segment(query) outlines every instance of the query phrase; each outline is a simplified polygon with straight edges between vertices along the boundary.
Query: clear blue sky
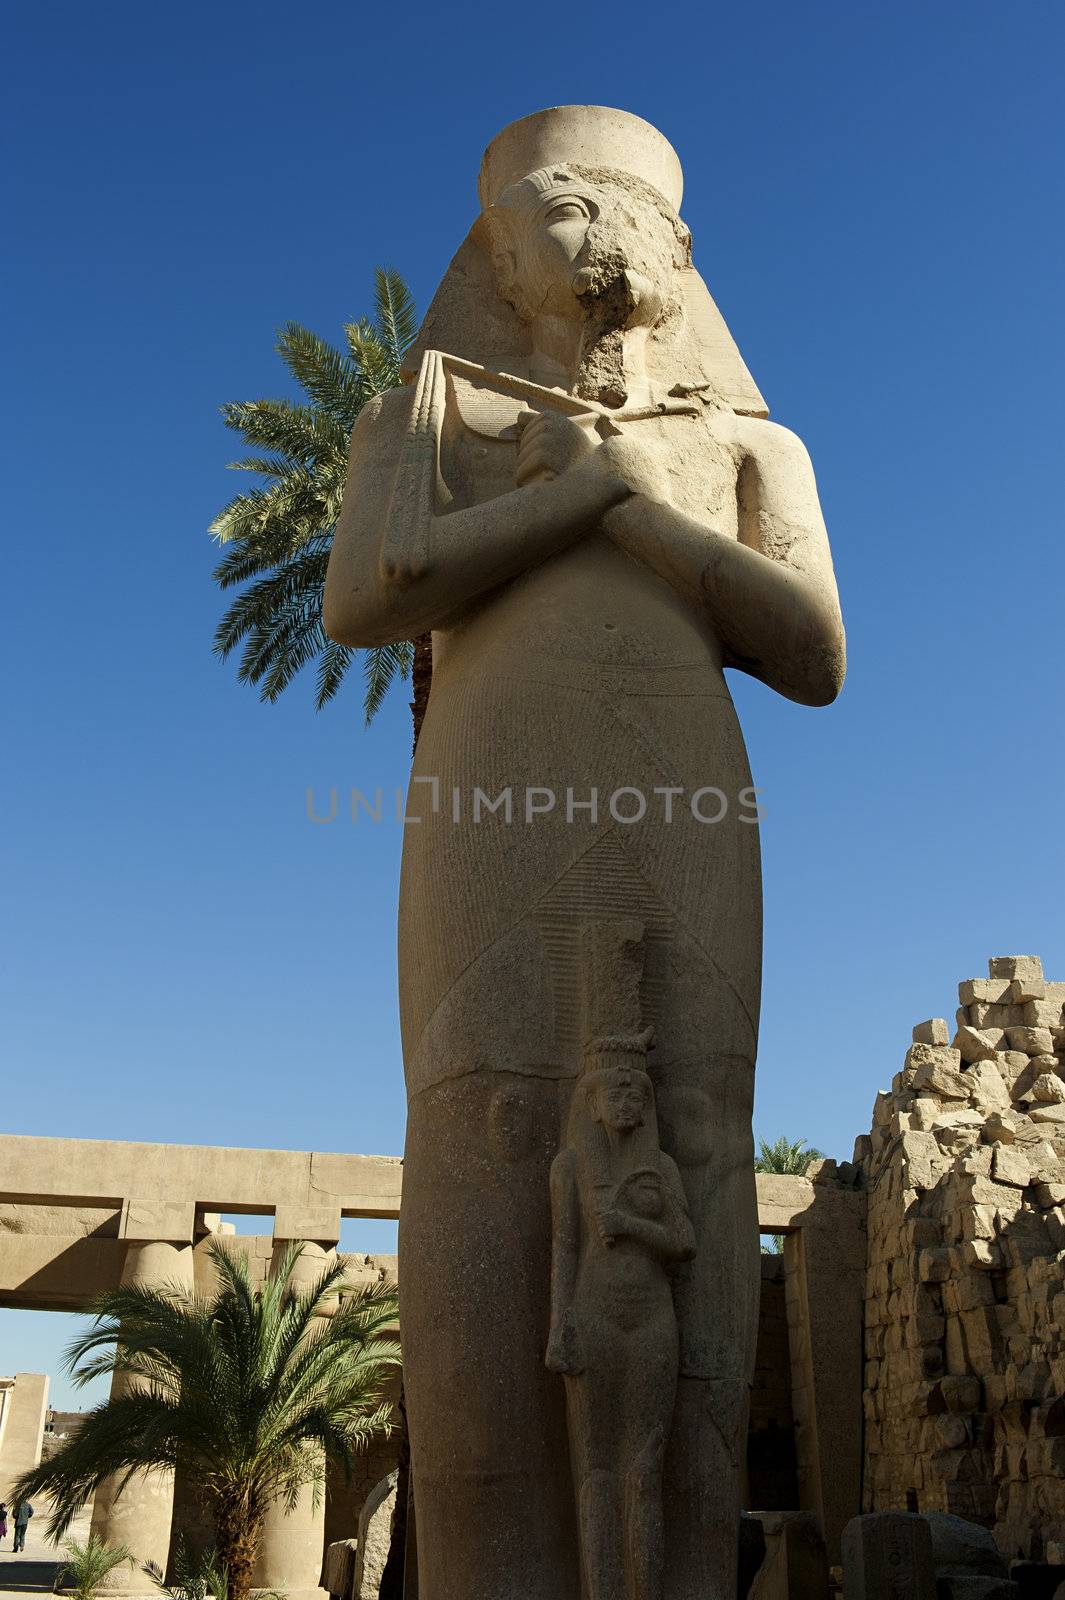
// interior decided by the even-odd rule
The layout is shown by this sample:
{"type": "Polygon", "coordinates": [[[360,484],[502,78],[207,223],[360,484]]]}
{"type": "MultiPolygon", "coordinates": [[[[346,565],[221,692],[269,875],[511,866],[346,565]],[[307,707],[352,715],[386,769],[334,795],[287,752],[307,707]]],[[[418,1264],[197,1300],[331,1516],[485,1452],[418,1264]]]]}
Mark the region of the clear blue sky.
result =
{"type": "MultiPolygon", "coordinates": [[[[543,105],[579,100],[625,106],[658,124],[682,154],[697,258],[777,418],[805,437],[818,473],[850,635],[850,681],[835,708],[807,711],[743,679],[733,681],[765,807],[766,967],[756,1130],[801,1136],[845,1157],[920,1017],[953,1013],[955,981],[982,972],[988,954],[1034,950],[1062,978],[1062,255],[1060,67],[1065,31],[1060,4],[893,0],[891,4],[795,3],[457,9],[433,6],[33,4],[8,5],[4,104],[16,175],[8,184],[6,557],[2,989],[3,1127],[10,1132],[400,1152],[404,1110],[396,1018],[394,927],[400,829],[307,822],[304,791],[402,784],[410,747],[403,694],[364,733],[356,688],[316,716],[309,681],[266,708],[209,651],[219,607],[206,524],[236,485],[220,402],[286,391],[272,335],[290,317],[329,335],[365,307],[376,262],[402,270],[423,306],[472,216],[481,148],[504,123],[543,105]]],[[[0,1369],[52,1367],[68,1319],[0,1316],[0,1369]]]]}

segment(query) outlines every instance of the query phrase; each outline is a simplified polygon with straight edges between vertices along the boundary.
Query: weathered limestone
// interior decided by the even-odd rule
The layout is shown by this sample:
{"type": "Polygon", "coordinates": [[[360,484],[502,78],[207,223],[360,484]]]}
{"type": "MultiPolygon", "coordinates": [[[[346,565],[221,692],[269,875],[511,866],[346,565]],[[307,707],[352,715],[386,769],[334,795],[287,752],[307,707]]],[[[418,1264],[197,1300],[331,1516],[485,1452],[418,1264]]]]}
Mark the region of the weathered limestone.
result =
{"type": "Polygon", "coordinates": [[[360,1514],[357,1533],[357,1549],[353,1575],[352,1600],[378,1600],[382,1577],[390,1546],[391,1520],[396,1494],[397,1473],[393,1472],[380,1482],[367,1498],[360,1514]]]}
{"type": "Polygon", "coordinates": [[[993,958],[989,978],[962,982],[955,1046],[914,1044],[889,1093],[880,1095],[863,1161],[869,1190],[869,1260],[866,1296],[866,1505],[871,1509],[897,1507],[915,1490],[922,1510],[951,1512],[991,1527],[1002,1550],[1039,1558],[1045,1542],[1065,1539],[1065,1022],[1065,985],[1045,982],[1037,957],[993,958]],[[1010,1024],[992,1046],[983,1022],[989,1009],[1016,1005],[1041,1009],[1020,1025],[1010,1024]]]}
{"type": "MultiPolygon", "coordinates": [[[[99,1486],[94,1497],[91,1532],[109,1544],[127,1544],[135,1559],[136,1566],[116,1569],[103,1584],[109,1592],[146,1593],[143,1565],[150,1561],[165,1572],[169,1553],[174,1489],[173,1473],[160,1471],[137,1475],[123,1485],[121,1479],[109,1479],[99,1486]]],[[[128,1238],[122,1281],[125,1286],[193,1293],[192,1209],[183,1220],[175,1208],[144,1205],[136,1207],[134,1217],[124,1216],[128,1238]],[[188,1238],[181,1236],[187,1224],[188,1238]]],[[[138,1387],[138,1380],[118,1371],[112,1377],[111,1403],[118,1403],[138,1387]]]]}
{"type": "Polygon", "coordinates": [[[11,1486],[19,1476],[37,1466],[41,1458],[42,1438],[47,1408],[48,1376],[34,1373],[19,1373],[10,1378],[0,1378],[0,1499],[12,1504],[11,1486]]]}
{"type": "Polygon", "coordinates": [[[120,1206],[127,1199],[181,1203],[193,1200],[202,1211],[264,1213],[290,1204],[313,1212],[335,1204],[344,1216],[398,1217],[403,1162],[398,1158],[310,1152],[0,1135],[0,1161],[4,1175],[4,1195],[18,1195],[20,1203],[47,1206],[59,1196],[65,1207],[120,1206]]]}
{"type": "Polygon", "coordinates": [[[759,1226],[765,1232],[784,1232],[784,1265],[801,1509],[816,1513],[833,1563],[838,1561],[843,1527],[857,1511],[862,1458],[861,1427],[857,1397],[862,1383],[862,1302],[866,1265],[866,1194],[840,1181],[814,1183],[806,1178],[757,1175],[759,1226]]]}
{"type": "MultiPolygon", "coordinates": [[[[581,1452],[563,1375],[544,1366],[550,1332],[548,1184],[587,1041],[635,1031],[609,1012],[613,990],[581,958],[587,928],[624,917],[639,924],[646,954],[638,1025],[655,1029],[649,1060],[662,1151],[678,1167],[697,1246],[691,1263],[671,1274],[678,1338],[677,1398],[664,1452],[665,1600],[722,1590],[734,1582],[742,1457],[758,1283],[750,1115],[760,967],[760,888],[755,829],[740,814],[751,776],[722,668],[738,665],[803,704],[830,701],[843,679],[843,637],[828,545],[809,462],[797,439],[764,421],[765,406],[691,260],[676,152],[641,118],[601,107],[559,107],[516,122],[488,147],[479,184],[482,211],[435,297],[409,361],[413,386],[375,399],[359,416],[325,593],[325,626],[338,641],[361,646],[433,632],[434,683],[412,773],[400,909],[401,1006],[409,1109],[403,1224],[403,1336],[423,1600],[577,1600],[582,1539],[568,1456],[581,1452]]],[[[629,1586],[652,1583],[653,1516],[628,1564],[629,1586]]]]}

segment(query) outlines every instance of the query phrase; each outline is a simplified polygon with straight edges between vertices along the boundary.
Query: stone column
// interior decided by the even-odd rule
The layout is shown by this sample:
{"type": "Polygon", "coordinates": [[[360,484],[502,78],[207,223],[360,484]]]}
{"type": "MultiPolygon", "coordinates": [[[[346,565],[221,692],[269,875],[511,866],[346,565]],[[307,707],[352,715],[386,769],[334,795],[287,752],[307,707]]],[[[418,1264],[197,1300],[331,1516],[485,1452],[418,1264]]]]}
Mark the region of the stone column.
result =
{"type": "Polygon", "coordinates": [[[863,1291],[866,1254],[864,1193],[811,1184],[813,1203],[803,1215],[801,1228],[784,1236],[785,1283],[801,1508],[817,1513],[831,1563],[839,1563],[842,1528],[860,1509],[862,1453],[861,1400],[863,1291]]]}
{"type": "Polygon", "coordinates": [[[48,1376],[32,1373],[17,1373],[12,1380],[4,1380],[5,1390],[0,1396],[0,1497],[11,1503],[11,1484],[20,1476],[36,1467],[40,1463],[44,1428],[47,1412],[48,1376]]]}
{"type": "MultiPolygon", "coordinates": [[[[134,1555],[136,1566],[118,1569],[103,1586],[111,1593],[150,1594],[153,1587],[141,1568],[147,1560],[166,1570],[170,1543],[174,1485],[172,1473],[162,1471],[135,1475],[119,1493],[120,1478],[107,1479],[96,1491],[90,1531],[111,1545],[125,1543],[134,1555]]],[[[122,1285],[158,1289],[170,1286],[193,1293],[193,1204],[127,1202],[123,1207],[120,1232],[127,1242],[122,1285]]],[[[111,1389],[112,1401],[129,1392],[138,1382],[122,1372],[114,1374],[111,1389]]]]}
{"type": "MultiPolygon", "coordinates": [[[[315,1506],[313,1485],[305,1486],[291,1512],[279,1501],[268,1510],[263,1528],[254,1579],[255,1586],[284,1592],[288,1600],[324,1600],[320,1584],[324,1552],[325,1526],[325,1489],[323,1483],[315,1506]]],[[[339,1238],[339,1210],[326,1214],[298,1208],[281,1208],[275,1219],[273,1262],[275,1268],[285,1249],[296,1239],[303,1241],[303,1249],[292,1276],[293,1287],[305,1291],[335,1259],[335,1246],[339,1238]]]]}

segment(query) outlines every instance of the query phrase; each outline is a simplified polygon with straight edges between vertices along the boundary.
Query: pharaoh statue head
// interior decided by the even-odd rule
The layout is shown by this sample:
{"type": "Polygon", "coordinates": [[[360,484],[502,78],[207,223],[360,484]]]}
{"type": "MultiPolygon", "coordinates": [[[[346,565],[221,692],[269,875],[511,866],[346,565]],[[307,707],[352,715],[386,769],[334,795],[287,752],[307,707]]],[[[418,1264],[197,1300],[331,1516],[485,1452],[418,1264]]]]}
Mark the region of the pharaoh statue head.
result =
{"type": "Polygon", "coordinates": [[[667,392],[713,392],[727,407],[747,414],[766,415],[766,406],[692,260],[690,233],[678,214],[683,184],[680,162],[670,143],[644,119],[627,112],[599,106],[568,106],[539,111],[506,127],[485,150],[478,184],[481,212],[440,285],[406,365],[412,377],[426,348],[440,349],[496,371],[521,373],[542,320],[583,321],[587,353],[576,382],[576,391],[615,406],[624,402],[621,351],[624,342],[639,339],[649,375],[667,392]]]}

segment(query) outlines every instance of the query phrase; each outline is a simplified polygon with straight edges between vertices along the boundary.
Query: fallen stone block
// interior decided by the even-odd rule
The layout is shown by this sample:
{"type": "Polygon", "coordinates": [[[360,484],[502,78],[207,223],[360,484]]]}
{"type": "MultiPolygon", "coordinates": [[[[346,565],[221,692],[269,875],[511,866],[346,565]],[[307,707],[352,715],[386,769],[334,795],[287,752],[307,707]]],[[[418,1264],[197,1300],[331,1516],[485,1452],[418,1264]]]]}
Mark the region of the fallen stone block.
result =
{"type": "Polygon", "coordinates": [[[970,1096],[974,1103],[985,1111],[995,1109],[1007,1109],[1010,1104],[1010,1091],[999,1069],[997,1056],[994,1061],[987,1059],[977,1062],[967,1069],[965,1076],[970,1082],[970,1096]]]}
{"type": "Polygon", "coordinates": [[[964,1108],[956,1109],[952,1108],[939,1111],[933,1125],[934,1129],[968,1127],[982,1129],[986,1120],[978,1110],[964,1108]]]}
{"type": "Polygon", "coordinates": [[[322,1571],[321,1586],[334,1600],[352,1600],[354,1571],[358,1539],[346,1539],[329,1544],[326,1548],[322,1571]]]}
{"type": "Polygon", "coordinates": [[[988,1529],[950,1513],[930,1512],[924,1514],[923,1519],[929,1527],[934,1566],[938,1576],[950,1572],[962,1572],[1008,1578],[1008,1563],[999,1550],[993,1535],[988,1529]]]}
{"type": "Polygon", "coordinates": [[[962,1244],[962,1258],[967,1266],[981,1270],[991,1270],[1002,1266],[1002,1257],[998,1244],[986,1239],[971,1239],[962,1244]]]}
{"type": "Polygon", "coordinates": [[[949,1031],[947,1021],[941,1018],[932,1018],[917,1024],[912,1028],[912,1042],[945,1047],[949,1045],[949,1031]]]}
{"type": "Polygon", "coordinates": [[[1007,1035],[1010,1048],[1022,1052],[1030,1057],[1054,1053],[1054,1042],[1049,1028],[1025,1026],[1008,1028],[1007,1035]]]}
{"type": "Polygon", "coordinates": [[[1027,955],[991,957],[989,961],[989,977],[996,979],[1000,978],[1015,979],[1031,979],[1042,980],[1044,976],[1040,957],[1027,955]]]}
{"type": "Polygon", "coordinates": [[[967,1025],[960,1025],[952,1043],[966,1062],[974,1062],[984,1059],[994,1059],[996,1052],[1005,1048],[1008,1034],[1000,1029],[988,1029],[980,1030],[967,1025]]]}
{"type": "Polygon", "coordinates": [[[1015,1140],[1019,1128],[1025,1124],[1026,1120],[1020,1112],[1005,1109],[992,1112],[985,1121],[985,1136],[994,1143],[1011,1144],[1015,1140]]]}
{"type": "Polygon", "coordinates": [[[1045,999],[1034,999],[1026,1002],[1023,1006],[1023,1015],[1020,1020],[1026,1025],[1034,1027],[1054,1029],[1062,1025],[1062,1007],[1060,1003],[1045,999]]]}
{"type": "Polygon", "coordinates": [[[877,1512],[854,1518],[845,1526],[842,1537],[843,1586],[846,1600],[933,1600],[936,1590],[932,1535],[926,1520],[920,1516],[897,1512],[877,1512]]]}
{"type": "Polygon", "coordinates": [[[1042,978],[1012,979],[1008,989],[1008,999],[1010,1003],[1024,1003],[1030,1000],[1042,1000],[1050,997],[1048,993],[1049,986],[1042,978]]]}
{"type": "Polygon", "coordinates": [[[996,1182],[1023,1188],[1027,1187],[1031,1179],[1030,1167],[1023,1151],[1006,1144],[996,1144],[993,1152],[992,1175],[996,1182]]]}
{"type": "MultiPolygon", "coordinates": [[[[978,1411],[981,1400],[981,1383],[978,1377],[971,1375],[948,1375],[941,1379],[936,1388],[943,1403],[949,1411],[964,1415],[978,1411]]],[[[986,1283],[986,1279],[980,1279],[980,1283],[986,1283]]]]}
{"type": "Polygon", "coordinates": [[[1022,1098],[1026,1101],[1032,1101],[1042,1104],[1058,1104],[1065,1103],[1065,1081],[1054,1072],[1043,1072],[1033,1082],[1022,1098]]]}
{"type": "Polygon", "coordinates": [[[995,1004],[978,1002],[967,1007],[967,1021],[973,1026],[979,1029],[992,1028],[1005,1028],[1029,1023],[1032,1019],[1026,1015],[1029,1006],[1009,1003],[999,1003],[995,1004]]]}
{"type": "Polygon", "coordinates": [[[1003,978],[999,979],[971,979],[958,984],[959,1003],[966,1006],[976,1003],[999,1003],[1010,1000],[1013,980],[1003,978]]]}

